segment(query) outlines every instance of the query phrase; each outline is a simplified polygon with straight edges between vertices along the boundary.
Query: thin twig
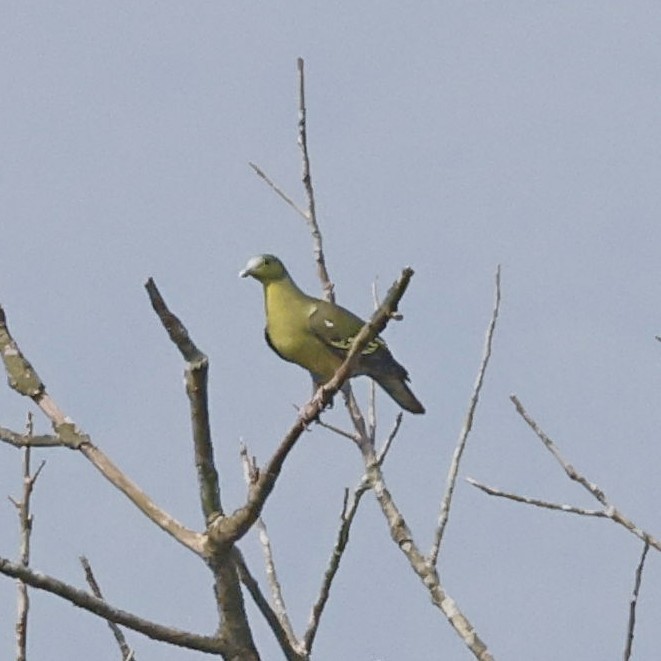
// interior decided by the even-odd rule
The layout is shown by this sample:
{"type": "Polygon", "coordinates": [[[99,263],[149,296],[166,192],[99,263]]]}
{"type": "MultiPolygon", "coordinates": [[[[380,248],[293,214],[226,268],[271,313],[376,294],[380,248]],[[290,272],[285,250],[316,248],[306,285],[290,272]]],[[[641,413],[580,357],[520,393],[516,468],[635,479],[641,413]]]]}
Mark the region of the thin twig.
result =
{"type": "Polygon", "coordinates": [[[633,643],[636,618],[636,611],[639,594],[642,581],[642,575],[647,554],[649,550],[649,543],[645,542],[639,563],[636,570],[634,588],[630,603],[629,617],[624,655],[624,661],[629,661],[631,657],[633,643]]]}
{"type": "Polygon", "coordinates": [[[624,527],[637,537],[657,550],[661,552],[661,542],[642,529],[610,503],[602,489],[595,483],[591,482],[564,459],[555,443],[551,439],[528,413],[516,396],[512,394],[510,398],[518,412],[562,467],[569,478],[582,486],[602,504],[604,515],[624,527]]]}
{"type": "MultiPolygon", "coordinates": [[[[24,567],[28,567],[30,562],[30,548],[33,523],[33,517],[31,511],[31,496],[37,479],[46,462],[42,461],[35,473],[31,474],[31,449],[29,445],[23,448],[23,486],[22,497],[20,501],[10,498],[18,512],[20,527],[20,552],[19,561],[24,567]]],[[[29,597],[27,586],[23,581],[19,580],[17,586],[17,618],[15,627],[16,639],[16,661],[24,661],[27,657],[27,637],[29,602],[29,597]]],[[[33,435],[33,417],[30,411],[27,418],[26,431],[25,435],[29,440],[33,435]]]]}
{"type": "Polygon", "coordinates": [[[356,400],[353,391],[350,386],[342,391],[344,398],[346,407],[355,429],[355,435],[353,439],[360,448],[365,444],[371,444],[371,442],[364,417],[356,400]]]}
{"type": "MultiPolygon", "coordinates": [[[[114,621],[106,620],[120,649],[123,661],[136,661],[136,657],[134,652],[130,647],[127,642],[123,632],[119,626],[114,621]]],[[[85,556],[80,556],[79,560],[83,568],[86,580],[93,594],[100,599],[103,599],[103,595],[94,574],[91,566],[88,560],[85,556]]]]}
{"type": "Polygon", "coordinates": [[[284,201],[295,210],[298,214],[302,216],[304,220],[308,221],[308,216],[305,211],[294,202],[259,166],[252,162],[249,162],[249,165],[258,176],[263,179],[268,186],[284,201]]]}
{"type": "MultiPolygon", "coordinates": [[[[345,489],[341,518],[341,522],[336,539],[320,590],[319,595],[312,608],[307,629],[303,637],[303,646],[309,655],[318,628],[323,610],[330,594],[330,589],[334,578],[339,568],[341,560],[349,540],[349,533],[363,495],[371,488],[368,479],[364,476],[349,498],[349,489],[345,489]]],[[[401,412],[397,415],[395,423],[377,458],[379,465],[383,464],[401,425],[403,416],[401,412]]]]}
{"type": "Polygon", "coordinates": [[[503,491],[481,483],[469,477],[465,481],[489,495],[509,499],[518,502],[547,509],[587,516],[602,518],[609,518],[607,514],[602,510],[596,510],[581,508],[570,505],[554,503],[530,497],[523,496],[508,492],[503,491]]]}
{"type": "Polygon", "coordinates": [[[358,440],[356,433],[348,432],[336,426],[326,422],[322,420],[319,420],[318,423],[320,426],[339,435],[355,442],[358,440]]]}
{"type": "Polygon", "coordinates": [[[307,114],[305,96],[305,80],[304,59],[299,57],[297,61],[297,66],[299,78],[299,106],[298,143],[301,150],[302,160],[302,182],[307,196],[308,208],[306,218],[312,234],[314,251],[318,275],[321,280],[325,299],[331,302],[335,302],[334,290],[326,266],[323,248],[323,239],[317,221],[315,196],[312,181],[307,136],[307,114]]]}
{"type": "Polygon", "coordinates": [[[486,333],[482,360],[474,386],[465,420],[456,446],[453,455],[448,475],[446,489],[441,503],[440,512],[432,546],[429,555],[430,562],[436,565],[445,529],[448,522],[453,495],[458,475],[460,462],[467,443],[468,437],[473,425],[474,417],[488,364],[492,351],[493,339],[499,312],[501,296],[500,281],[500,265],[496,269],[495,282],[494,303],[490,322],[486,333]]]}
{"type": "MultiPolygon", "coordinates": [[[[256,522],[258,537],[264,558],[267,578],[271,592],[273,609],[287,635],[292,645],[296,646],[297,642],[287,611],[280,582],[274,560],[273,551],[265,522],[260,515],[256,522]]],[[[254,485],[258,478],[259,473],[254,456],[249,456],[248,450],[245,444],[241,444],[240,454],[244,470],[244,476],[248,486],[254,485]]]]}
{"type": "Polygon", "coordinates": [[[274,634],[285,656],[288,661],[307,661],[308,656],[299,650],[297,646],[292,644],[287,634],[278,618],[262,592],[257,581],[251,573],[239,549],[234,546],[232,553],[240,579],[250,594],[258,608],[268,623],[270,628],[274,634]]]}
{"type": "Polygon", "coordinates": [[[513,403],[517,411],[547,448],[562,467],[570,479],[580,484],[594,496],[602,505],[607,506],[607,498],[601,489],[595,484],[590,482],[573,468],[573,466],[564,460],[555,444],[545,433],[532,417],[527,412],[520,401],[515,395],[511,395],[510,399],[513,403]]]}
{"type": "Polygon", "coordinates": [[[349,498],[349,489],[345,490],[341,515],[341,523],[336,536],[336,540],[322,581],[318,596],[312,607],[307,628],[303,636],[303,648],[309,655],[318,630],[323,611],[330,595],[330,590],[349,540],[349,533],[363,495],[369,490],[370,486],[364,478],[349,498]]]}
{"type": "Polygon", "coordinates": [[[377,425],[376,394],[376,383],[373,379],[369,379],[369,387],[367,415],[367,434],[371,443],[374,444],[376,439],[377,425]]]}
{"type": "Polygon", "coordinates": [[[384,444],[382,448],[378,454],[376,459],[379,466],[382,465],[400,428],[403,419],[403,415],[401,411],[397,415],[393,427],[384,444]]]}

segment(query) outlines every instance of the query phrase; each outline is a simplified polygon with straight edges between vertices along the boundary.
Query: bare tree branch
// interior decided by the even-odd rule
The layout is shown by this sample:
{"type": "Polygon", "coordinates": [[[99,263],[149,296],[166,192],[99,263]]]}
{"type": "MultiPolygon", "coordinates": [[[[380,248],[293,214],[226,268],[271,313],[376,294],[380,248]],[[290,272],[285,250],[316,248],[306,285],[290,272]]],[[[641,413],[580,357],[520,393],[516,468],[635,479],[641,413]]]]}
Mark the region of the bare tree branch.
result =
{"type": "MultiPolygon", "coordinates": [[[[153,279],[149,278],[145,286],[153,308],[170,337],[186,361],[186,388],[190,405],[195,457],[202,510],[207,526],[223,516],[221,505],[218,474],[214,462],[208,411],[208,393],[207,389],[208,359],[196,346],[180,319],[169,310],[153,279]]],[[[208,564],[214,575],[215,597],[218,609],[221,633],[236,650],[233,654],[245,659],[259,659],[246,613],[238,575],[233,557],[230,552],[232,545],[218,545],[212,540],[207,546],[208,564]]]]}
{"type": "Polygon", "coordinates": [[[300,207],[275,183],[259,166],[252,162],[249,162],[249,165],[258,176],[265,181],[266,184],[284,201],[308,222],[308,214],[300,207]]]}
{"type": "Polygon", "coordinates": [[[429,593],[433,604],[438,607],[478,661],[494,661],[486,645],[479,636],[472,625],[443,587],[435,565],[426,558],[415,543],[411,531],[386,486],[380,466],[374,452],[368,448],[368,452],[363,455],[368,483],[374,491],[378,502],[387,521],[391,537],[403,553],[429,593]]]}
{"type": "Polygon", "coordinates": [[[309,655],[317,633],[323,611],[328,600],[332,583],[339,569],[340,563],[349,540],[349,533],[357,512],[361,500],[364,494],[369,490],[370,486],[364,477],[349,498],[349,489],[345,490],[343,505],[341,515],[341,522],[333,549],[322,582],[318,597],[312,607],[307,628],[303,636],[303,647],[309,655]]]}
{"type": "MultiPolygon", "coordinates": [[[[30,563],[30,550],[33,521],[31,510],[31,496],[37,479],[46,462],[41,462],[34,475],[31,471],[31,449],[29,445],[23,448],[23,487],[21,501],[10,498],[17,510],[20,527],[20,548],[19,561],[22,566],[28,567],[30,563]]],[[[29,597],[27,587],[23,581],[19,580],[17,587],[17,617],[15,629],[16,637],[16,661],[25,661],[27,657],[27,638],[29,603],[29,597]]],[[[33,433],[33,420],[32,413],[28,413],[26,438],[31,438],[33,433]]]]}
{"type": "Polygon", "coordinates": [[[607,500],[604,493],[600,490],[596,484],[591,483],[574,469],[574,467],[564,460],[557,447],[527,412],[515,394],[509,397],[520,415],[540,439],[562,467],[570,479],[580,484],[594,496],[602,505],[607,506],[607,500]]]}
{"type": "Polygon", "coordinates": [[[499,490],[481,483],[469,477],[465,480],[488,495],[509,499],[518,502],[547,509],[587,516],[609,518],[603,510],[593,510],[577,507],[570,505],[554,503],[499,490]]]}
{"type": "Polygon", "coordinates": [[[401,410],[397,415],[393,427],[384,444],[377,456],[377,462],[380,467],[383,463],[398,432],[400,428],[403,417],[401,410]]]}
{"type": "Polygon", "coordinates": [[[518,412],[562,467],[569,478],[582,486],[598,500],[603,506],[604,515],[624,527],[637,537],[657,550],[661,552],[661,542],[639,527],[609,502],[605,494],[596,484],[591,482],[564,459],[556,445],[528,413],[516,396],[512,394],[510,398],[518,412]]]}
{"type": "Polygon", "coordinates": [[[165,626],[155,623],[114,607],[101,599],[50,576],[38,572],[0,557],[0,573],[23,581],[32,587],[46,591],[61,597],[87,611],[143,634],[153,639],[194,650],[217,654],[225,653],[230,649],[224,638],[213,636],[204,636],[165,626]]]}
{"type": "MultiPolygon", "coordinates": [[[[114,621],[106,620],[119,647],[123,661],[137,661],[134,652],[130,647],[127,642],[123,632],[119,626],[114,621]]],[[[94,575],[92,568],[88,560],[85,556],[80,556],[79,559],[83,568],[86,580],[93,594],[99,599],[103,599],[103,595],[94,575]]]]}
{"type": "Polygon", "coordinates": [[[0,427],[0,441],[4,442],[17,448],[34,447],[57,447],[63,445],[59,437],[52,435],[36,435],[32,436],[15,432],[6,428],[0,427]]]}
{"type": "Polygon", "coordinates": [[[249,592],[258,608],[268,623],[276,638],[285,656],[288,661],[307,661],[308,656],[294,647],[280,621],[263,594],[256,579],[251,574],[239,549],[235,546],[232,552],[234,557],[238,573],[241,581],[249,592]]]}
{"type": "Polygon", "coordinates": [[[630,604],[630,608],[626,642],[624,656],[624,661],[628,661],[631,658],[635,627],[636,617],[636,611],[639,594],[642,581],[642,575],[647,554],[649,550],[649,542],[645,542],[639,563],[636,570],[634,588],[630,604]]]}
{"type": "Polygon", "coordinates": [[[305,83],[304,60],[299,57],[297,63],[299,78],[299,107],[298,142],[302,156],[302,180],[308,202],[307,221],[312,234],[315,257],[318,275],[322,283],[325,299],[331,302],[335,301],[333,286],[326,268],[322,236],[316,219],[316,206],[311,174],[307,135],[307,114],[305,98],[305,83]]]}
{"type": "Polygon", "coordinates": [[[195,344],[180,319],[169,310],[153,279],[149,278],[145,286],[153,308],[167,332],[187,363],[185,374],[186,389],[190,404],[191,417],[195,455],[201,504],[204,517],[207,524],[215,517],[223,514],[221,503],[218,473],[214,461],[208,410],[208,358],[195,344]]]}
{"type": "MultiPolygon", "coordinates": [[[[3,358],[10,385],[22,395],[30,398],[35,402],[50,421],[59,441],[60,446],[78,450],[92,463],[97,470],[136,505],[148,518],[182,544],[197,554],[203,556],[205,552],[203,536],[185,527],[169,514],[160,508],[99,449],[92,442],[89,436],[83,432],[67,417],[48,393],[45,386],[30,363],[23,355],[8,329],[4,311],[0,305],[0,353],[3,358]]],[[[11,440],[0,437],[15,446],[17,438],[11,435],[11,440]]]]}
{"type": "Polygon", "coordinates": [[[371,445],[371,440],[364,417],[353,392],[350,385],[347,388],[342,390],[346,407],[355,430],[355,435],[354,439],[359,448],[366,444],[371,445]]]}
{"type": "Polygon", "coordinates": [[[356,433],[348,432],[336,426],[326,422],[322,420],[318,420],[318,424],[322,427],[354,442],[358,442],[358,437],[356,433]]]}
{"type": "MultiPolygon", "coordinates": [[[[257,518],[256,525],[259,540],[264,557],[267,579],[270,587],[273,606],[274,611],[292,646],[296,646],[298,642],[294,633],[286,608],[281,585],[275,565],[272,548],[266,525],[261,516],[257,518]]],[[[257,481],[259,473],[254,455],[250,457],[246,446],[242,443],[240,452],[246,483],[250,486],[257,481]]]]}
{"type": "MultiPolygon", "coordinates": [[[[320,623],[322,613],[330,595],[331,585],[339,569],[340,563],[349,541],[349,534],[363,496],[371,487],[365,475],[353,492],[349,496],[349,490],[345,488],[342,511],[340,517],[341,521],[334,546],[324,576],[318,597],[312,607],[307,629],[303,637],[303,646],[307,653],[311,653],[311,649],[320,623]]],[[[380,466],[385,459],[399,429],[403,416],[401,412],[397,416],[394,426],[385,442],[377,460],[380,466]]],[[[327,426],[331,430],[343,436],[348,434],[342,430],[327,426]]]]}
{"type": "Polygon", "coordinates": [[[429,556],[430,562],[436,566],[444,532],[449,518],[452,499],[458,475],[459,467],[473,423],[474,417],[488,364],[492,351],[493,339],[499,312],[501,296],[500,281],[500,265],[496,269],[495,281],[494,304],[491,319],[486,334],[483,355],[481,363],[470,400],[468,410],[452,459],[447,480],[446,490],[441,503],[439,518],[429,556]]]}

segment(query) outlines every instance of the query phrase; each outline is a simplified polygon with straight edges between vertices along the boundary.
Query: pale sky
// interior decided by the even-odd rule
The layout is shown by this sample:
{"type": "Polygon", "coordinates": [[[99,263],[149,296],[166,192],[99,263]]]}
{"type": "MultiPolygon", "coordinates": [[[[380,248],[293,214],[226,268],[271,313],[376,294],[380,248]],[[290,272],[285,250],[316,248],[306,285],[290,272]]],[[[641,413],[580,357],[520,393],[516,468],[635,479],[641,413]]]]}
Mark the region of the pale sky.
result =
{"type": "MultiPolygon", "coordinates": [[[[462,480],[466,475],[519,494],[593,508],[598,503],[568,479],[512,408],[508,396],[515,392],[568,459],[637,524],[659,537],[661,359],[661,284],[659,262],[661,239],[661,4],[649,2],[527,2],[363,3],[86,2],[4,2],[0,7],[0,299],[15,337],[61,406],[154,500],[191,528],[201,527],[182,363],[150,308],[142,283],[151,275],[210,360],[211,415],[225,509],[241,505],[245,489],[237,450],[242,439],[263,463],[311,392],[306,373],[278,359],[264,343],[262,297],[258,284],[236,277],[250,255],[279,254],[302,289],[318,294],[308,228],[247,166],[253,160],[303,204],[297,143],[297,56],[306,59],[309,140],[319,219],[339,302],[362,316],[369,315],[374,278],[383,292],[407,265],[417,271],[401,305],[404,321],[389,325],[384,337],[408,371],[427,415],[407,416],[384,470],[387,482],[423,550],[429,548],[449,462],[467,407],[492,306],[494,271],[502,264],[503,301],[491,365],[462,469],[439,567],[444,584],[499,660],[621,659],[640,542],[610,521],[554,513],[487,497],[462,480]]],[[[34,453],[47,461],[34,493],[33,567],[84,588],[78,555],[87,554],[110,603],[165,624],[210,634],[217,625],[209,571],[148,521],[78,454],[61,449],[34,453]]],[[[365,497],[313,651],[318,661],[385,661],[471,658],[394,545],[373,496],[365,497]]],[[[335,537],[344,488],[359,483],[362,461],[351,443],[315,426],[297,445],[265,510],[293,626],[302,633],[335,537]]],[[[105,623],[47,594],[32,591],[29,658],[115,660],[120,656],[105,623]]],[[[650,551],[639,603],[634,659],[654,659],[659,647],[659,558],[650,551]]],[[[0,445],[0,556],[17,557],[16,512],[5,496],[20,493],[20,453],[0,445]]],[[[0,576],[0,658],[13,658],[15,585],[0,576]]],[[[187,661],[207,656],[162,645],[127,632],[139,661],[187,661]]],[[[5,386],[0,389],[0,426],[22,429],[28,404],[5,386]]],[[[264,659],[282,658],[272,636],[251,606],[257,643],[264,659]]],[[[263,577],[261,552],[253,534],[240,543],[255,573],[263,577]]],[[[380,430],[385,436],[398,409],[390,400],[379,398],[380,430]]],[[[325,419],[346,427],[346,413],[338,405],[325,419]]],[[[363,401],[367,390],[364,378],[354,384],[363,401]]],[[[44,418],[37,416],[37,431],[49,431],[44,418]]]]}

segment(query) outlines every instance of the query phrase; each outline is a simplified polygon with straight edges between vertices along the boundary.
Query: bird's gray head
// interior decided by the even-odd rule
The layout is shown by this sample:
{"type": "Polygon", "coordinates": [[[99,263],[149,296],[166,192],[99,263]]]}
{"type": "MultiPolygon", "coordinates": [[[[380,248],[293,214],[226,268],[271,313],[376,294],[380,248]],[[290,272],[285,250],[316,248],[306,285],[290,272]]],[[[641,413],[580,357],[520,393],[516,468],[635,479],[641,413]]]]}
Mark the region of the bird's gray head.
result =
{"type": "Polygon", "coordinates": [[[287,276],[287,272],[281,261],[273,255],[267,254],[251,257],[248,261],[245,268],[239,273],[240,277],[252,276],[260,282],[265,283],[277,280],[287,276]]]}

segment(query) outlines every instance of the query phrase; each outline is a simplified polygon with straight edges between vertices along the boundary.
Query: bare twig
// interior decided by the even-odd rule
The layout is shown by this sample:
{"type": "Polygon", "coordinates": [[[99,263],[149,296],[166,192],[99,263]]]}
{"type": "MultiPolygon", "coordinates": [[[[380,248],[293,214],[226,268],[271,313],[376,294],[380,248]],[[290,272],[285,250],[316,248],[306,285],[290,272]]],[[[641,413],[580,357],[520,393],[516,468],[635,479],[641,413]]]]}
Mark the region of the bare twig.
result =
{"type": "Polygon", "coordinates": [[[220,496],[219,480],[214,460],[209,419],[207,386],[208,382],[208,358],[195,344],[180,319],[169,310],[153,279],[149,278],[145,286],[153,308],[167,332],[187,363],[185,373],[186,390],[189,399],[195,456],[202,511],[207,524],[215,517],[223,514],[220,496]]]}
{"type": "MultiPolygon", "coordinates": [[[[293,647],[298,644],[286,608],[281,585],[275,565],[272,548],[266,525],[261,516],[256,521],[258,536],[264,557],[267,579],[270,587],[273,609],[293,647]]],[[[257,481],[259,474],[255,458],[250,456],[246,446],[241,444],[240,454],[244,470],[244,476],[248,485],[252,485],[257,481]]]]}
{"type": "Polygon", "coordinates": [[[534,498],[519,495],[497,489],[481,483],[469,477],[465,480],[488,495],[509,499],[518,502],[547,509],[587,516],[602,518],[609,518],[603,510],[594,510],[582,508],[570,505],[554,503],[534,498]]]}
{"type": "Polygon", "coordinates": [[[482,360],[470,399],[468,410],[452,459],[447,480],[446,490],[441,503],[440,512],[432,546],[429,555],[430,562],[435,565],[437,563],[444,532],[449,518],[451,504],[459,469],[460,462],[467,443],[468,437],[472,428],[474,417],[488,364],[492,351],[492,343],[499,312],[501,295],[500,282],[500,265],[496,269],[495,281],[494,304],[490,322],[486,334],[482,360]]]}
{"type": "Polygon", "coordinates": [[[574,469],[561,455],[557,447],[536,422],[527,412],[516,395],[511,395],[510,399],[513,403],[517,411],[544,444],[561,466],[570,479],[580,484],[594,496],[602,505],[607,506],[607,500],[605,495],[596,484],[591,483],[574,469]]]}
{"type": "MultiPolygon", "coordinates": [[[[307,629],[303,637],[303,647],[308,654],[310,653],[318,628],[323,611],[329,597],[332,583],[339,568],[341,560],[348,544],[350,530],[355,518],[360,503],[364,494],[371,488],[365,475],[350,496],[348,488],[345,490],[341,515],[341,520],[336,539],[320,589],[319,595],[312,607],[307,629]]],[[[378,459],[380,466],[385,459],[401,424],[402,416],[401,411],[397,417],[394,427],[385,442],[378,459]]],[[[337,430],[338,433],[345,434],[342,430],[337,430]]]]}
{"type": "Polygon", "coordinates": [[[259,166],[252,162],[249,162],[249,165],[258,176],[263,179],[268,186],[284,201],[308,222],[308,214],[300,207],[275,183],[259,166]]]}
{"type": "MultiPolygon", "coordinates": [[[[136,657],[134,652],[129,646],[121,629],[115,622],[108,620],[107,622],[120,649],[123,661],[136,661],[136,657]]],[[[86,580],[93,594],[100,599],[103,599],[103,595],[94,575],[92,568],[88,560],[85,556],[80,556],[79,559],[83,568],[86,580]]]]}
{"type": "Polygon", "coordinates": [[[602,504],[605,516],[624,527],[637,537],[657,550],[661,552],[661,542],[639,527],[609,502],[605,494],[597,484],[591,482],[564,459],[555,443],[551,439],[528,413],[516,396],[512,394],[510,398],[518,412],[562,467],[569,478],[582,486],[602,504]]]}
{"type": "MultiPolygon", "coordinates": [[[[20,526],[20,551],[19,560],[22,566],[28,567],[30,562],[30,548],[33,519],[30,507],[31,503],[31,496],[37,479],[46,462],[42,461],[35,473],[31,474],[31,449],[29,445],[23,448],[23,487],[21,501],[9,498],[16,508],[18,513],[20,526]]],[[[17,617],[15,629],[16,637],[16,661],[25,661],[27,657],[27,637],[29,602],[29,597],[27,587],[23,581],[19,580],[17,587],[17,617]]],[[[33,420],[32,413],[28,413],[26,438],[31,438],[33,434],[33,420]]]]}
{"type": "Polygon", "coordinates": [[[373,379],[369,379],[369,387],[367,415],[367,435],[371,443],[374,444],[376,440],[377,426],[376,392],[376,383],[373,379]]]}
{"type": "Polygon", "coordinates": [[[355,429],[355,434],[354,439],[359,447],[366,444],[371,444],[370,435],[369,435],[364,417],[356,400],[353,391],[349,385],[346,389],[343,389],[342,393],[344,397],[346,407],[355,429]]]}
{"type": "Polygon", "coordinates": [[[308,202],[307,221],[312,234],[315,257],[318,275],[322,283],[325,299],[331,302],[335,301],[333,286],[326,268],[322,236],[316,219],[316,206],[311,174],[307,135],[307,114],[305,98],[305,82],[304,59],[299,57],[297,63],[299,78],[299,106],[298,143],[301,150],[302,160],[302,180],[308,202]]]}
{"type": "Polygon", "coordinates": [[[639,563],[636,570],[634,588],[631,599],[628,625],[624,656],[624,661],[628,661],[631,657],[634,635],[636,616],[636,611],[639,594],[642,581],[642,575],[647,554],[649,550],[649,543],[645,542],[639,563]]]}
{"type": "Polygon", "coordinates": [[[379,466],[381,466],[383,463],[398,432],[400,428],[403,417],[401,410],[397,415],[393,427],[384,444],[382,448],[378,454],[376,459],[379,466]]]}
{"type": "Polygon", "coordinates": [[[85,610],[139,632],[153,639],[194,650],[218,654],[229,651],[228,643],[221,637],[200,635],[155,623],[114,607],[103,600],[55,578],[33,570],[0,557],[0,573],[13,578],[22,580],[32,587],[50,592],[61,597],[85,610]]]}
{"type": "Polygon", "coordinates": [[[350,496],[347,488],[345,492],[341,514],[341,522],[333,549],[323,578],[318,597],[312,607],[307,628],[303,636],[303,648],[309,654],[316,636],[324,608],[328,600],[332,583],[339,569],[340,563],[349,540],[349,533],[363,495],[369,490],[370,485],[364,478],[350,496]]]}
{"type": "Polygon", "coordinates": [[[308,656],[299,650],[290,640],[279,619],[263,594],[256,579],[251,574],[239,549],[234,546],[232,553],[241,582],[245,585],[258,608],[268,623],[276,638],[285,656],[288,661],[307,661],[308,656]]]}
{"type": "Polygon", "coordinates": [[[348,432],[336,426],[326,422],[322,420],[318,420],[318,424],[322,427],[354,442],[358,442],[358,438],[356,433],[348,432]]]}

